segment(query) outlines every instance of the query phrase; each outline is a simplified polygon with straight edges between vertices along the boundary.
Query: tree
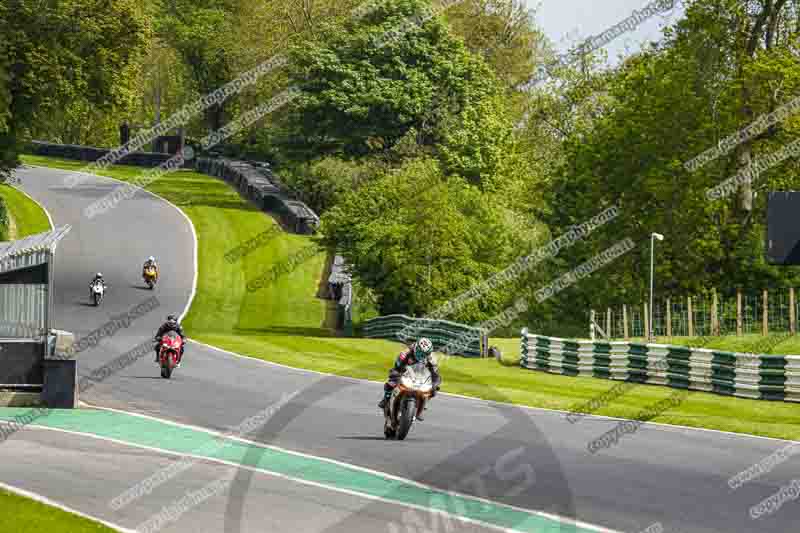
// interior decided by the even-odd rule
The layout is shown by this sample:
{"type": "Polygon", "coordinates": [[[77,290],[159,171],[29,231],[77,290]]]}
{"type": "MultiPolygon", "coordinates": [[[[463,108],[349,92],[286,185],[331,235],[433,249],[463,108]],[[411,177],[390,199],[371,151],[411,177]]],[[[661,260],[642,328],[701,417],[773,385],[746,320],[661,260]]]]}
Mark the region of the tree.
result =
{"type": "Polygon", "coordinates": [[[381,167],[369,161],[346,161],[333,157],[325,157],[318,160],[300,165],[293,169],[287,169],[282,177],[285,184],[294,190],[299,191],[301,200],[307,204],[318,213],[322,213],[338,203],[345,195],[354,191],[375,177],[381,167]]]}
{"type": "MultiPolygon", "coordinates": [[[[5,181],[8,170],[14,168],[18,163],[16,138],[12,130],[13,124],[13,118],[11,114],[12,95],[11,90],[11,79],[8,42],[0,39],[0,182],[5,181]]],[[[0,20],[4,20],[7,13],[5,5],[0,5],[0,20]]]]}
{"type": "Polygon", "coordinates": [[[462,37],[468,50],[484,59],[508,88],[514,88],[527,81],[536,67],[537,51],[544,46],[544,34],[532,25],[532,11],[521,0],[462,0],[446,10],[444,14],[455,34],[462,37]]]}
{"type": "MultiPolygon", "coordinates": [[[[179,52],[163,37],[155,36],[151,41],[142,60],[138,82],[138,104],[131,117],[134,123],[144,127],[164,120],[185,105],[201,97],[192,81],[190,69],[183,61],[179,52]]],[[[187,136],[201,137],[207,134],[203,117],[197,117],[184,126],[187,136]]]]}
{"type": "MultiPolygon", "coordinates": [[[[437,163],[429,158],[410,161],[396,172],[389,172],[346,196],[322,217],[322,244],[337,249],[354,268],[354,276],[363,285],[375,291],[381,313],[427,314],[446,301],[507,264],[516,254],[515,244],[500,211],[487,196],[458,176],[445,177],[437,163]]],[[[452,318],[471,321],[485,319],[498,309],[503,295],[493,294],[479,302],[474,302],[452,318]]]]}
{"type": "Polygon", "coordinates": [[[0,83],[0,173],[6,173],[17,165],[20,143],[65,108],[87,104],[100,111],[111,111],[128,105],[132,94],[137,60],[150,34],[149,23],[133,0],[64,0],[47,2],[46,6],[34,0],[6,0],[0,7],[0,83]]]}
{"type": "MultiPolygon", "coordinates": [[[[191,74],[195,90],[201,94],[209,94],[234,78],[231,55],[223,46],[229,35],[237,33],[237,29],[232,26],[234,6],[228,2],[185,0],[161,0],[166,14],[160,18],[157,30],[159,35],[173,46],[183,58],[184,62],[191,74]]],[[[209,131],[216,131],[224,125],[226,110],[232,100],[215,103],[205,110],[206,125],[209,131]]]]}
{"type": "MultiPolygon", "coordinates": [[[[455,37],[428,3],[421,0],[389,0],[377,4],[374,10],[357,20],[349,19],[343,25],[335,23],[320,26],[317,40],[292,47],[290,77],[292,83],[302,89],[303,95],[287,118],[288,123],[297,125],[289,130],[290,145],[301,160],[327,154],[341,154],[345,157],[360,157],[388,150],[413,129],[421,146],[433,146],[447,142],[443,126],[478,121],[494,108],[485,102],[498,94],[499,86],[490,68],[479,58],[470,53],[461,41],[455,37]]],[[[466,152],[460,138],[452,143],[449,159],[455,161],[455,152],[473,160],[457,162],[476,181],[475,173],[486,170],[474,155],[466,152]]],[[[500,135],[496,142],[502,142],[507,135],[500,135]]],[[[448,132],[454,140],[455,132],[448,132]]],[[[484,138],[488,143],[496,140],[484,138]]]]}
{"type": "MultiPolygon", "coordinates": [[[[618,259],[613,268],[582,283],[580,297],[599,306],[622,300],[635,301],[646,293],[649,276],[649,233],[655,230],[668,235],[661,245],[656,277],[660,290],[682,294],[700,292],[709,287],[725,288],[761,286],[792,281],[797,276],[790,270],[771,267],[764,262],[764,195],[755,196],[749,210],[739,197],[710,202],[705,191],[732,176],[741,168],[742,152],[755,159],[778,150],[800,133],[797,117],[789,118],[692,172],[684,164],[728,136],[748,126],[750,119],[773,111],[777,104],[797,96],[800,87],[794,43],[788,36],[798,26],[783,19],[775,27],[780,36],[753,56],[749,54],[753,24],[772,3],[729,0],[702,0],[689,5],[686,18],[667,31],[663,42],[628,60],[604,78],[605,102],[593,120],[566,132],[564,143],[566,154],[549,191],[548,202],[553,207],[548,220],[554,233],[565,231],[569,225],[586,220],[605,206],[621,201],[622,215],[590,241],[575,246],[568,256],[574,266],[626,236],[639,243],[638,249],[618,259]]],[[[757,188],[798,188],[797,162],[789,160],[761,174],[757,188]]]]}

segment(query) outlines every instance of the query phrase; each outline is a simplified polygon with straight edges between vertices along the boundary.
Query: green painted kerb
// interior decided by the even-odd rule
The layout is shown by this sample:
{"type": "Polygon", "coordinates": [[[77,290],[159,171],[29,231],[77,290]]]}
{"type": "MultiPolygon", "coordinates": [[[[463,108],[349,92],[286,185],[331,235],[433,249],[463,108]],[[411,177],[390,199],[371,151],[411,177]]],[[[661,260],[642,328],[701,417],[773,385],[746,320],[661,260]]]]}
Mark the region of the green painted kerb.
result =
{"type": "MultiPolygon", "coordinates": [[[[398,480],[313,458],[300,456],[268,448],[259,448],[259,454],[249,453],[254,446],[230,440],[222,447],[218,438],[205,432],[118,412],[94,410],[54,410],[36,419],[33,425],[73,431],[85,434],[114,439],[134,445],[142,445],[182,454],[190,454],[215,459],[220,459],[270,472],[374,497],[380,497],[393,502],[417,505],[521,532],[552,533],[588,533],[592,530],[564,523],[528,512],[483,502],[467,497],[451,496],[442,491],[429,490],[398,480]]],[[[14,417],[31,411],[25,408],[0,408],[0,420],[12,421],[14,417]]]]}

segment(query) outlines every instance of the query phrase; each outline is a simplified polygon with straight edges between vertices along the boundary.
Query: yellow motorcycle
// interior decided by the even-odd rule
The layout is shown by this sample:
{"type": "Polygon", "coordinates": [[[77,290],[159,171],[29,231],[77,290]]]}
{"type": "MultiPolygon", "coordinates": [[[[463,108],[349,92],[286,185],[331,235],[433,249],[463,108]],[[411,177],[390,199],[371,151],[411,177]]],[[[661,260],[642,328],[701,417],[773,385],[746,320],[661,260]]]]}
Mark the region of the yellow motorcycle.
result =
{"type": "Polygon", "coordinates": [[[148,286],[148,288],[152,290],[157,282],[158,276],[157,272],[155,267],[151,266],[145,268],[143,276],[145,282],[148,286]]]}

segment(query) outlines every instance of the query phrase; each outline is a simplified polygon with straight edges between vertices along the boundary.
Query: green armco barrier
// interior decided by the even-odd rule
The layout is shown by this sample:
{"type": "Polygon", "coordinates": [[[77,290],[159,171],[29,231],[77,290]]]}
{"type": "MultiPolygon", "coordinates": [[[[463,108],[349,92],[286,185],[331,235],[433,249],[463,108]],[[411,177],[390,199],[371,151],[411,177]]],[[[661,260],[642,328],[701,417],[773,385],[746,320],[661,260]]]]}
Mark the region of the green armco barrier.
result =
{"type": "Polygon", "coordinates": [[[427,337],[433,342],[435,351],[442,352],[450,344],[453,355],[461,355],[467,357],[486,357],[488,352],[488,337],[481,329],[449,321],[410,317],[398,314],[379,317],[368,320],[364,323],[363,332],[364,336],[370,338],[381,338],[406,342],[411,342],[421,337],[427,337]]]}
{"type": "Polygon", "coordinates": [[[630,381],[708,392],[751,399],[800,402],[800,355],[758,355],[670,345],[599,341],[578,341],[530,334],[524,328],[521,338],[520,365],[524,368],[572,376],[586,376],[607,379],[630,381]]]}

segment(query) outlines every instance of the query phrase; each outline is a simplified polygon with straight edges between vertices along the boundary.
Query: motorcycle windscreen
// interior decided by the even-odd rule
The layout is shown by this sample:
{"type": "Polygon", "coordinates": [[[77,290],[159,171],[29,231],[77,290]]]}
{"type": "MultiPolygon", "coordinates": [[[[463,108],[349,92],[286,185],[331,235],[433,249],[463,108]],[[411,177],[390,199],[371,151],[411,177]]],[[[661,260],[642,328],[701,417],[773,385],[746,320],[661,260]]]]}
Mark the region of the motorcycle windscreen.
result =
{"type": "Polygon", "coordinates": [[[178,349],[181,343],[180,337],[175,331],[170,331],[165,334],[163,342],[167,342],[166,343],[171,349],[178,349]]]}
{"type": "Polygon", "coordinates": [[[409,380],[414,384],[415,388],[426,388],[430,387],[432,377],[426,364],[422,362],[407,367],[406,375],[409,380]]]}

